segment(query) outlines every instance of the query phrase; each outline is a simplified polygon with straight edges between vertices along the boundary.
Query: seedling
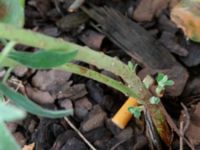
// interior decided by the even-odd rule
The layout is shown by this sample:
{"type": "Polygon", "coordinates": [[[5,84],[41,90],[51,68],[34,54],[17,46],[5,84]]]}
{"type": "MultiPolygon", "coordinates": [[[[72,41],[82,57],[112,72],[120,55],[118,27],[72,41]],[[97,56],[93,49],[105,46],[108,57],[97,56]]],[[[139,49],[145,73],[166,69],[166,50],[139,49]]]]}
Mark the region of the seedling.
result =
{"type": "Polygon", "coordinates": [[[139,106],[137,107],[130,107],[128,108],[129,112],[133,114],[135,118],[139,119],[143,110],[144,106],[139,106]]]}
{"type": "Polygon", "coordinates": [[[130,70],[131,71],[135,72],[137,68],[137,64],[134,64],[130,61],[128,61],[128,66],[130,70]]]}
{"type": "Polygon", "coordinates": [[[173,80],[169,80],[167,75],[163,74],[164,73],[159,73],[156,78],[157,83],[156,94],[159,96],[161,96],[163,91],[164,91],[166,86],[170,86],[174,85],[174,81],[173,80]]]}
{"type": "MultiPolygon", "coordinates": [[[[156,92],[157,96],[154,96],[150,97],[149,102],[152,104],[159,104],[160,102],[160,97],[164,94],[162,94],[164,91],[166,86],[170,86],[174,85],[174,81],[173,80],[169,80],[167,75],[163,74],[164,73],[159,73],[156,78],[157,85],[156,90],[156,92]]],[[[126,106],[127,109],[128,107],[129,112],[133,114],[134,117],[138,119],[139,118],[140,118],[141,113],[143,109],[143,106],[134,106],[128,105],[130,106],[125,105],[126,103],[122,106],[122,108],[126,106]]],[[[153,79],[150,76],[146,76],[144,80],[143,81],[144,85],[148,90],[153,83],[153,79]]],[[[128,124],[129,119],[128,121],[126,121],[128,124]]],[[[117,116],[118,112],[117,114],[114,116],[117,116]]],[[[125,120],[128,118],[124,118],[125,120]]],[[[128,98],[127,102],[129,100],[128,98]]],[[[119,122],[118,124],[120,124],[119,122]]],[[[120,110],[121,112],[121,109],[120,110]]]]}

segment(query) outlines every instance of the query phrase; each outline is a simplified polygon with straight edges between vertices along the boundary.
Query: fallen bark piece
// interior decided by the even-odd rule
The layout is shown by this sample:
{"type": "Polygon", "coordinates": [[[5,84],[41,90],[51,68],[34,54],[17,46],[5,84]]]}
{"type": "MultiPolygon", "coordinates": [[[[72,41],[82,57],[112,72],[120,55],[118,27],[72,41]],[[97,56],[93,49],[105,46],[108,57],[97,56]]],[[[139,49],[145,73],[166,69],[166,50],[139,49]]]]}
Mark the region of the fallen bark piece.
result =
{"type": "Polygon", "coordinates": [[[94,31],[92,30],[85,30],[87,31],[83,31],[85,32],[79,36],[81,37],[79,37],[81,41],[89,47],[93,49],[99,50],[101,47],[103,40],[105,37],[106,36],[102,34],[94,31]]]}
{"type": "Polygon", "coordinates": [[[132,148],[135,143],[134,144],[133,139],[131,139],[135,133],[134,132],[132,128],[130,127],[128,127],[126,128],[120,132],[120,133],[109,140],[106,145],[107,147],[107,149],[111,149],[112,150],[116,148],[117,150],[117,148],[120,149],[132,149],[132,148]],[[126,141],[126,144],[124,144],[122,143],[125,143],[126,141]],[[124,145],[122,147],[122,144],[124,145]]]}
{"type": "MultiPolygon", "coordinates": [[[[154,69],[156,70],[161,69],[172,69],[174,65],[175,66],[180,67],[182,71],[183,74],[186,75],[182,79],[179,77],[182,81],[179,85],[181,84],[181,85],[178,92],[174,93],[173,92],[173,96],[177,96],[181,94],[188,78],[184,78],[189,75],[185,68],[179,64],[166,48],[152,37],[149,34],[146,30],[134,22],[128,19],[124,16],[113,9],[111,8],[95,8],[92,10],[88,10],[84,9],[85,12],[93,19],[100,24],[102,28],[101,27],[102,32],[106,34],[110,40],[123,50],[128,54],[135,60],[137,61],[137,63],[144,67],[154,69]]],[[[175,71],[176,72],[171,71],[173,77],[177,76],[177,72],[175,71]]],[[[178,88],[176,84],[176,80],[175,83],[174,87],[178,88]]]]}
{"type": "Polygon", "coordinates": [[[81,120],[82,120],[87,116],[89,112],[92,108],[92,103],[87,99],[89,98],[85,97],[81,99],[76,101],[75,104],[75,115],[81,120]]]}
{"type": "Polygon", "coordinates": [[[60,134],[55,141],[52,147],[51,146],[51,150],[64,150],[68,149],[73,150],[80,150],[78,149],[82,150],[89,149],[86,146],[81,140],[78,136],[77,133],[71,130],[69,130],[65,131],[66,132],[60,134]]]}
{"type": "Polygon", "coordinates": [[[188,55],[188,51],[184,48],[179,45],[176,41],[174,34],[173,34],[169,32],[163,32],[160,39],[159,39],[161,43],[173,53],[174,53],[180,56],[186,56],[188,55]]]}
{"type": "Polygon", "coordinates": [[[185,47],[188,51],[189,52],[188,56],[184,57],[181,57],[180,59],[186,66],[191,67],[196,66],[200,64],[200,49],[199,51],[200,47],[200,44],[199,43],[191,42],[193,41],[188,42],[184,39],[182,39],[180,43],[182,47],[185,47]]]}
{"type": "Polygon", "coordinates": [[[88,93],[86,89],[85,84],[76,84],[66,89],[65,88],[60,90],[58,94],[57,92],[57,98],[61,99],[62,98],[68,98],[72,100],[76,100],[83,97],[88,93]]]}
{"type": "Polygon", "coordinates": [[[58,30],[60,29],[56,28],[58,27],[52,26],[48,25],[50,26],[46,26],[42,28],[39,28],[41,29],[37,31],[40,32],[46,35],[48,35],[54,37],[58,37],[61,33],[62,32],[58,30]]]}
{"type": "Polygon", "coordinates": [[[61,107],[67,109],[73,109],[73,105],[71,100],[69,99],[65,99],[63,100],[59,100],[58,102],[61,107]]]}
{"type": "Polygon", "coordinates": [[[95,105],[97,106],[94,106],[92,110],[88,116],[81,124],[81,129],[83,132],[87,132],[99,127],[103,126],[104,122],[106,118],[106,114],[101,108],[99,105],[95,105]]]}
{"type": "Polygon", "coordinates": [[[175,36],[175,35],[178,30],[178,29],[175,23],[171,21],[169,17],[165,14],[161,14],[158,19],[158,26],[159,30],[161,30],[163,32],[169,32],[175,36]]]}
{"type": "Polygon", "coordinates": [[[39,104],[53,104],[55,100],[49,93],[49,92],[39,90],[35,88],[32,88],[27,86],[26,89],[26,93],[29,98],[39,104]]]}
{"type": "MultiPolygon", "coordinates": [[[[53,139],[58,135],[65,133],[66,129],[59,123],[59,120],[43,118],[41,118],[37,127],[31,135],[31,138],[34,143],[35,143],[35,147],[37,147],[39,149],[45,149],[50,150],[52,146],[53,142],[52,139],[53,139]]],[[[57,149],[52,149],[55,150],[57,149]]],[[[66,142],[66,139],[65,140],[66,142]]]]}
{"type": "Polygon", "coordinates": [[[34,0],[30,1],[29,0],[29,4],[35,7],[42,17],[44,18],[48,17],[46,16],[47,12],[51,9],[51,1],[49,0],[44,1],[42,0],[37,0],[33,1],[34,0]]]}
{"type": "Polygon", "coordinates": [[[93,143],[98,140],[101,140],[107,138],[111,138],[112,136],[111,132],[106,128],[104,127],[99,127],[101,128],[97,128],[91,131],[86,133],[85,136],[89,141],[93,143]]]}
{"type": "Polygon", "coordinates": [[[79,138],[73,137],[69,139],[68,139],[65,144],[65,146],[64,144],[60,150],[64,150],[68,149],[73,150],[84,150],[88,149],[85,144],[85,143],[82,142],[79,138]]]}
{"type": "Polygon", "coordinates": [[[142,66],[143,66],[155,69],[160,69],[169,68],[178,63],[175,59],[170,53],[168,49],[167,49],[159,42],[154,39],[146,30],[136,23],[132,21],[118,12],[111,8],[103,7],[105,8],[93,8],[92,10],[88,10],[84,9],[85,12],[94,20],[98,23],[100,24],[102,32],[115,44],[120,48],[123,50],[134,59],[142,66]]]}
{"type": "Polygon", "coordinates": [[[83,24],[87,22],[89,18],[88,17],[88,16],[81,12],[75,12],[77,13],[73,13],[66,16],[57,21],[56,24],[58,27],[67,32],[78,27],[83,24]]]}
{"type": "Polygon", "coordinates": [[[172,97],[173,96],[179,96],[182,92],[184,88],[188,78],[188,73],[185,68],[178,63],[167,48],[164,47],[161,43],[157,41],[143,28],[136,23],[130,20],[118,12],[111,8],[103,7],[105,8],[96,8],[94,7],[91,11],[83,7],[83,11],[87,13],[93,20],[100,24],[102,32],[115,44],[133,58],[137,63],[143,67],[148,68],[152,70],[163,70],[168,69],[171,74],[167,76],[173,76],[174,78],[175,85],[173,86],[176,92],[170,93],[172,97]],[[173,68],[175,66],[182,72],[176,72],[173,68]],[[177,79],[182,82],[176,81],[177,79]]]}
{"type": "Polygon", "coordinates": [[[185,88],[182,96],[185,97],[195,96],[200,95],[200,76],[198,76],[194,77],[194,78],[189,80],[186,86],[186,88],[185,88]]]}
{"type": "Polygon", "coordinates": [[[53,92],[51,91],[57,91],[57,89],[58,89],[68,81],[72,74],[64,71],[56,70],[51,70],[49,71],[38,71],[34,77],[32,79],[32,84],[36,87],[41,90],[53,92]]]}
{"type": "Polygon", "coordinates": [[[106,122],[106,127],[110,130],[113,135],[117,135],[123,130],[121,129],[117,126],[115,126],[117,125],[113,123],[112,119],[107,119],[106,122]]]}
{"type": "Polygon", "coordinates": [[[133,18],[137,21],[140,22],[150,21],[152,20],[154,16],[158,16],[162,11],[163,10],[167,8],[169,0],[141,0],[139,4],[133,14],[133,18]]]}

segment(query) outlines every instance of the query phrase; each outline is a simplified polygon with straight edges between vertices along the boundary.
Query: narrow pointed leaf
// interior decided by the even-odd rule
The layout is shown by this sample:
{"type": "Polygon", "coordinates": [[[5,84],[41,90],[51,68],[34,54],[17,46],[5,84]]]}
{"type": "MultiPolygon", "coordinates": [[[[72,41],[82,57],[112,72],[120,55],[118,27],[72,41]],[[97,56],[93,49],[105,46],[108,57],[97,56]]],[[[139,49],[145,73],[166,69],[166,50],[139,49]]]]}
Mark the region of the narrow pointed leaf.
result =
{"type": "Polygon", "coordinates": [[[0,92],[9,98],[14,102],[16,103],[16,105],[20,106],[26,110],[28,112],[34,114],[38,116],[52,118],[60,118],[66,116],[72,115],[73,114],[73,110],[72,109],[68,110],[53,111],[51,110],[45,109],[33,102],[26,97],[19,93],[11,89],[7,86],[1,83],[0,84],[0,92]]]}
{"type": "Polygon", "coordinates": [[[21,119],[25,117],[26,113],[22,110],[16,107],[11,105],[7,105],[3,103],[0,103],[0,120],[4,121],[5,122],[15,121],[21,119]]]}
{"type": "Polygon", "coordinates": [[[0,0],[0,22],[6,23],[14,25],[18,27],[22,27],[24,24],[24,6],[25,0],[0,0]]]}
{"type": "Polygon", "coordinates": [[[17,144],[15,140],[12,136],[9,130],[7,129],[5,124],[3,123],[5,122],[0,121],[0,150],[20,150],[20,146],[17,144]]]}
{"type": "Polygon", "coordinates": [[[34,53],[26,52],[13,51],[9,53],[8,57],[28,67],[38,69],[49,69],[51,68],[60,66],[65,64],[73,60],[77,53],[77,51],[68,52],[60,51],[50,51],[40,50],[34,53]]]}

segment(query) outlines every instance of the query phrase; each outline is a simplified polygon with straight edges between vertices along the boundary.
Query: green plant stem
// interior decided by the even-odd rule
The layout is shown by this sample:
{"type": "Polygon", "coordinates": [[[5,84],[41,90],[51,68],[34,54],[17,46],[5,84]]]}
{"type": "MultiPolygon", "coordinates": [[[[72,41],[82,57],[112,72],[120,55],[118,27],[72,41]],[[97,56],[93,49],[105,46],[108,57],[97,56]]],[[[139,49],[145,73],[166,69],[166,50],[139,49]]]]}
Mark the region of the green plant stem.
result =
{"type": "MultiPolygon", "coordinates": [[[[137,97],[137,96],[132,89],[131,91],[131,89],[120,82],[113,79],[109,77],[92,70],[85,67],[84,67],[71,63],[66,64],[66,65],[54,68],[55,69],[63,70],[69,72],[80,75],[85,77],[90,78],[99,82],[104,83],[104,84],[109,86],[119,91],[128,96],[137,97]]],[[[5,58],[5,62],[10,62],[12,63],[7,63],[3,65],[6,67],[8,67],[13,68],[17,66],[23,66],[23,65],[18,63],[15,61],[8,58],[5,58]]],[[[1,57],[1,53],[0,55],[1,57]]]]}
{"type": "Polygon", "coordinates": [[[10,41],[10,42],[6,44],[6,45],[3,49],[0,56],[0,67],[1,65],[4,60],[4,59],[12,49],[15,45],[17,43],[13,41],[10,41]]]}
{"type": "Polygon", "coordinates": [[[117,90],[128,96],[128,95],[132,97],[136,97],[137,96],[134,92],[134,91],[129,88],[121,83],[121,82],[115,80],[109,77],[92,70],[85,67],[80,66],[75,64],[69,63],[63,66],[55,68],[57,69],[60,69],[66,71],[74,73],[85,77],[90,78],[99,82],[104,83],[104,84],[109,86],[112,87],[112,88],[117,90]]]}
{"type": "Polygon", "coordinates": [[[57,39],[37,33],[33,32],[29,30],[26,30],[9,25],[1,23],[0,24],[0,38],[4,38],[9,40],[18,42],[18,43],[30,46],[41,48],[47,50],[66,50],[70,51],[74,50],[78,50],[78,53],[75,59],[81,61],[97,66],[100,69],[104,69],[113,73],[116,75],[120,76],[126,83],[135,92],[140,99],[143,99],[143,94],[141,94],[141,91],[145,90],[143,85],[140,80],[134,72],[128,68],[129,67],[116,58],[113,58],[106,55],[102,53],[94,51],[87,47],[83,47],[76,44],[65,41],[62,39],[57,39]]]}

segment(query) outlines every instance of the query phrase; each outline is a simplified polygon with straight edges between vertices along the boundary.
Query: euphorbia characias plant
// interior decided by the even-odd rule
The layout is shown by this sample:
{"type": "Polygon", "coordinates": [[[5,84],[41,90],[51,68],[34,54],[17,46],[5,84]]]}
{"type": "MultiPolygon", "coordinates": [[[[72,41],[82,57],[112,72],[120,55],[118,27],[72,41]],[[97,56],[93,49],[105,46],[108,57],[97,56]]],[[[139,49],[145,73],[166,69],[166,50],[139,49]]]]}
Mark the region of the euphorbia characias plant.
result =
{"type": "MultiPolygon", "coordinates": [[[[0,63],[1,67],[6,67],[13,68],[17,66],[26,66],[30,68],[41,69],[56,69],[71,72],[86,77],[90,78],[105,84],[123,93],[129,97],[134,97],[137,101],[145,106],[150,113],[151,117],[160,136],[165,143],[169,145],[170,139],[170,132],[166,121],[161,109],[162,105],[152,105],[149,101],[152,95],[151,94],[136,74],[134,70],[134,67],[130,62],[128,66],[118,59],[93,50],[87,47],[83,47],[76,44],[37,33],[22,28],[24,17],[24,0],[0,0],[1,8],[5,8],[5,13],[0,19],[0,38],[4,40],[5,46],[0,55],[0,63]],[[109,71],[122,78],[124,83],[113,79],[90,69],[71,62],[72,60],[74,61],[78,60],[95,66],[101,69],[109,71]],[[18,43],[33,47],[39,48],[40,50],[33,52],[22,52],[14,50],[14,46],[18,43]]],[[[73,110],[65,110],[55,111],[44,109],[33,102],[21,94],[13,90],[4,83],[0,81],[0,90],[1,94],[7,97],[17,105],[25,109],[26,111],[39,116],[54,118],[62,117],[73,114],[73,110]]],[[[3,131],[8,132],[3,126],[2,127],[3,131]]],[[[0,145],[4,144],[0,139],[0,145]]],[[[10,143],[14,141],[11,139],[10,143]]]]}

